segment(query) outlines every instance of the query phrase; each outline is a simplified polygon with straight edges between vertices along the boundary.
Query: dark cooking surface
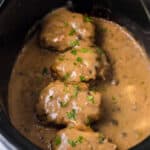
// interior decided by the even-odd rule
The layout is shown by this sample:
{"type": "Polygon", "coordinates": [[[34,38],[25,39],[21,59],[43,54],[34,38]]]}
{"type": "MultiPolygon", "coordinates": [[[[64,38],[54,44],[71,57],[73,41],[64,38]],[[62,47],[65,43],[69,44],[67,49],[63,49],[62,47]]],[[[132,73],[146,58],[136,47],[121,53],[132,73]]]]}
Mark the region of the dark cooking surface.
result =
{"type": "MultiPolygon", "coordinates": [[[[1,84],[0,90],[4,91],[3,95],[6,100],[6,93],[7,85],[12,66],[16,57],[16,55],[22,44],[25,34],[29,28],[36,20],[41,18],[43,15],[53,8],[55,8],[64,4],[65,4],[65,1],[59,0],[55,0],[55,2],[51,2],[47,0],[44,3],[40,0],[30,0],[30,3],[25,0],[12,0],[12,1],[4,3],[5,4],[0,11],[0,53],[1,51],[0,60],[1,75],[0,78],[0,86],[1,84]]],[[[95,5],[95,11],[92,11],[91,10],[91,1],[84,1],[76,0],[75,6],[75,10],[84,12],[87,11],[91,11],[91,15],[92,14],[100,16],[114,20],[122,25],[126,26],[129,30],[133,32],[137,39],[145,46],[147,50],[150,50],[150,44],[149,46],[150,38],[150,26],[147,18],[139,2],[136,0],[122,1],[124,0],[116,0],[111,4],[109,0],[102,0],[101,2],[102,4],[100,8],[95,5]],[[102,6],[105,6],[113,11],[113,13],[108,9],[102,6]],[[86,4],[87,5],[86,10],[84,9],[86,4]],[[99,15],[98,12],[102,12],[99,15]]],[[[22,140],[15,130],[10,129],[10,125],[8,123],[3,114],[2,115],[0,124],[1,128],[0,131],[13,143],[17,141],[17,147],[21,144],[23,149],[29,149],[30,146],[23,141],[23,145],[22,140]],[[9,138],[11,134],[13,138],[9,138]]],[[[134,150],[146,150],[150,149],[150,141],[148,142],[143,142],[146,144],[143,144],[134,150]]],[[[150,4],[150,2],[147,0],[147,4],[150,4]]]]}

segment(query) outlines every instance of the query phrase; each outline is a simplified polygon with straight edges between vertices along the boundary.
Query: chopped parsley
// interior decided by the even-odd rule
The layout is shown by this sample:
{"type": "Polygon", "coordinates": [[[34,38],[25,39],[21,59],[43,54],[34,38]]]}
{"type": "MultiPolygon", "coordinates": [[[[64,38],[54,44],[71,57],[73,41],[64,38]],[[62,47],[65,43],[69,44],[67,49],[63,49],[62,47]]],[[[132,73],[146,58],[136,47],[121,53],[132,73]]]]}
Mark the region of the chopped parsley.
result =
{"type": "Polygon", "coordinates": [[[92,119],[89,117],[87,117],[85,121],[85,123],[87,126],[91,126],[89,125],[92,123],[92,119]]]}
{"type": "Polygon", "coordinates": [[[49,98],[50,100],[53,99],[53,96],[50,96],[49,98]]]}
{"type": "Polygon", "coordinates": [[[86,81],[86,78],[84,76],[80,76],[80,80],[81,82],[86,81]]]}
{"type": "Polygon", "coordinates": [[[84,18],[84,22],[93,22],[93,21],[92,17],[85,15],[84,18]]]}
{"type": "Polygon", "coordinates": [[[87,98],[88,101],[94,104],[95,103],[94,96],[90,95],[88,95],[87,98]]]}
{"type": "Polygon", "coordinates": [[[101,133],[99,133],[99,143],[102,144],[104,142],[105,138],[105,136],[101,133]]]}
{"type": "Polygon", "coordinates": [[[61,107],[67,107],[68,103],[68,102],[61,101],[59,102],[61,107]]]}
{"type": "Polygon", "coordinates": [[[64,26],[66,27],[70,24],[68,22],[64,22],[64,26]]]}
{"type": "Polygon", "coordinates": [[[67,84],[66,83],[65,81],[64,84],[64,89],[63,90],[65,93],[69,93],[70,92],[67,84]]]}
{"type": "Polygon", "coordinates": [[[107,28],[101,28],[100,31],[104,33],[107,32],[107,28]]]}
{"type": "Polygon", "coordinates": [[[70,78],[70,73],[66,73],[63,78],[65,81],[68,80],[69,76],[70,78]]]}
{"type": "Polygon", "coordinates": [[[76,32],[76,30],[72,28],[70,32],[69,31],[69,36],[73,36],[76,32]]]}
{"type": "Polygon", "coordinates": [[[81,144],[83,141],[84,137],[83,136],[79,136],[76,141],[76,144],[81,144]]]}
{"type": "Polygon", "coordinates": [[[80,45],[79,40],[73,40],[75,41],[72,41],[68,44],[72,47],[79,46],[80,45]]]}
{"type": "Polygon", "coordinates": [[[54,143],[55,141],[55,145],[57,145],[57,146],[61,144],[61,137],[60,136],[56,136],[54,143]]]}
{"type": "Polygon", "coordinates": [[[42,75],[47,75],[49,72],[48,68],[46,67],[44,67],[42,71],[42,75]]]}
{"type": "Polygon", "coordinates": [[[58,57],[59,62],[60,61],[63,61],[64,59],[64,57],[62,56],[60,57],[58,57]]]}
{"type": "Polygon", "coordinates": [[[68,142],[72,147],[76,147],[77,144],[75,143],[77,142],[69,139],[68,142]]]}
{"type": "Polygon", "coordinates": [[[76,55],[77,55],[77,51],[78,50],[74,49],[72,51],[71,49],[71,54],[76,55]]]}
{"type": "Polygon", "coordinates": [[[34,79],[36,80],[37,84],[41,84],[43,81],[43,76],[38,76],[34,79]]]}
{"type": "Polygon", "coordinates": [[[74,85],[74,89],[73,96],[74,97],[76,98],[78,95],[80,89],[78,85],[74,85]]]}
{"type": "Polygon", "coordinates": [[[75,120],[76,120],[76,111],[77,110],[73,109],[69,112],[67,112],[67,115],[68,119],[75,120]]]}
{"type": "Polygon", "coordinates": [[[84,60],[80,57],[78,57],[77,56],[76,61],[82,63],[83,61],[84,60]]]}
{"type": "Polygon", "coordinates": [[[86,48],[83,48],[79,50],[83,53],[86,53],[90,51],[90,50],[86,48]]]}
{"type": "Polygon", "coordinates": [[[83,141],[84,137],[83,136],[79,136],[76,140],[70,140],[69,138],[68,142],[72,147],[76,147],[77,144],[81,144],[83,141]]]}
{"type": "Polygon", "coordinates": [[[102,50],[102,49],[97,47],[96,49],[97,51],[100,55],[104,54],[104,50],[102,50]]]}
{"type": "Polygon", "coordinates": [[[116,97],[112,96],[112,100],[115,105],[117,102],[117,101],[116,97]]]}

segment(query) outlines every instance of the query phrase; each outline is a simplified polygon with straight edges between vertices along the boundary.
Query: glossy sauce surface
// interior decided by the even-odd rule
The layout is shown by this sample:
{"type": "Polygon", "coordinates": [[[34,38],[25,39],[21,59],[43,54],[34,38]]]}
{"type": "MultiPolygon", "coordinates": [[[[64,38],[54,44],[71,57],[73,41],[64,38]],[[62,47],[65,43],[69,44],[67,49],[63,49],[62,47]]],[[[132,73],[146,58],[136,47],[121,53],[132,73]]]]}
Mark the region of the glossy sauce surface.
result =
{"type": "Polygon", "coordinates": [[[145,137],[149,136],[150,132],[150,119],[148,116],[150,113],[150,64],[144,50],[133,38],[126,30],[122,28],[118,25],[107,21],[96,19],[95,21],[98,27],[98,31],[101,27],[105,32],[97,34],[97,37],[101,37],[99,36],[103,34],[102,38],[97,38],[97,43],[107,52],[113,65],[114,73],[114,81],[111,83],[99,84],[98,89],[102,92],[103,98],[103,103],[102,107],[104,108],[103,118],[97,126],[97,130],[98,129],[113,140],[114,144],[115,142],[121,150],[130,148],[131,147],[142,141],[145,137]]]}
{"type": "MultiPolygon", "coordinates": [[[[96,87],[102,94],[102,101],[103,115],[102,119],[97,122],[95,126],[96,129],[104,133],[107,137],[112,139],[113,143],[117,144],[120,150],[125,150],[137,144],[150,135],[150,119],[148,116],[150,112],[150,63],[143,49],[132,37],[127,31],[118,25],[112,22],[101,19],[93,19],[97,27],[97,44],[106,51],[113,66],[114,74],[114,80],[110,83],[103,83],[99,80],[96,87]]],[[[13,70],[9,87],[9,112],[12,123],[24,136],[43,149],[50,149],[52,138],[55,136],[57,129],[51,125],[46,127],[42,126],[37,119],[35,113],[35,105],[39,96],[40,91],[52,80],[49,69],[56,55],[56,53],[41,49],[37,43],[36,35],[25,44],[19,57],[18,58],[13,70]]]]}

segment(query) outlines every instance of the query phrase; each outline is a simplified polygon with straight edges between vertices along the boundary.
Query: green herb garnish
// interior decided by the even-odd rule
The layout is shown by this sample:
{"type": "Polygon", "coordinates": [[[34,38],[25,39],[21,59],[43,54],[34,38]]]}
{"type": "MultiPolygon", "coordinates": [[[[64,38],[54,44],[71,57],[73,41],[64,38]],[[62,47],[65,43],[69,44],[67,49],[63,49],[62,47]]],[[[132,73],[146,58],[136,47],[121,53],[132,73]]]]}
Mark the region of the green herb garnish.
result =
{"type": "Polygon", "coordinates": [[[104,141],[105,140],[105,136],[101,133],[99,133],[99,143],[101,143],[101,145],[104,141]]]}
{"type": "Polygon", "coordinates": [[[68,119],[75,120],[76,120],[76,110],[74,109],[73,108],[71,112],[67,112],[67,115],[68,119]]]}
{"type": "Polygon", "coordinates": [[[85,123],[87,126],[91,126],[89,125],[92,123],[92,119],[89,117],[87,117],[85,121],[85,123]]]}
{"type": "Polygon", "coordinates": [[[80,89],[78,85],[74,85],[74,89],[73,96],[74,97],[76,98],[78,95],[80,89]]]}
{"type": "Polygon", "coordinates": [[[117,101],[116,97],[112,96],[112,99],[113,103],[117,103],[117,101]]]}
{"type": "Polygon", "coordinates": [[[69,138],[68,142],[72,147],[76,147],[77,144],[81,144],[83,141],[84,137],[83,136],[79,136],[76,140],[70,140],[69,138]]]}
{"type": "Polygon", "coordinates": [[[54,143],[55,141],[55,145],[57,145],[57,146],[61,144],[61,137],[60,136],[56,136],[54,143]]]}
{"type": "Polygon", "coordinates": [[[61,107],[67,107],[68,103],[68,102],[61,101],[59,102],[61,107]]]}
{"type": "Polygon", "coordinates": [[[80,45],[79,40],[73,40],[75,41],[71,41],[69,45],[72,47],[79,46],[80,45]]]}
{"type": "Polygon", "coordinates": [[[90,50],[86,48],[83,48],[79,50],[83,53],[86,53],[90,51],[90,50]]]}
{"type": "Polygon", "coordinates": [[[65,93],[69,93],[70,92],[67,84],[66,83],[65,81],[64,84],[64,89],[63,90],[65,93]]]}
{"type": "Polygon", "coordinates": [[[76,30],[72,28],[70,32],[69,31],[69,36],[73,36],[76,32],[76,30]]]}
{"type": "Polygon", "coordinates": [[[107,28],[101,28],[100,31],[104,33],[107,32],[107,28]]]}
{"type": "Polygon", "coordinates": [[[72,147],[76,147],[77,144],[75,143],[77,142],[69,139],[68,142],[72,147]]]}
{"type": "Polygon", "coordinates": [[[48,68],[44,67],[42,71],[42,75],[47,75],[49,72],[48,68]]]}
{"type": "Polygon", "coordinates": [[[77,140],[76,139],[76,143],[80,143],[79,144],[83,142],[84,137],[83,136],[79,136],[77,140]]]}
{"type": "Polygon", "coordinates": [[[84,22],[93,22],[93,21],[92,17],[85,15],[84,18],[84,22]]]}
{"type": "Polygon", "coordinates": [[[88,95],[87,98],[88,101],[94,104],[95,103],[94,96],[90,95],[88,95]]]}
{"type": "Polygon", "coordinates": [[[78,57],[77,56],[76,61],[82,63],[83,61],[84,60],[80,57],[78,57]]]}
{"type": "Polygon", "coordinates": [[[104,52],[101,48],[96,48],[97,52],[101,55],[105,53],[104,52]]]}
{"type": "Polygon", "coordinates": [[[63,78],[65,81],[68,80],[69,76],[70,78],[70,73],[66,73],[63,78]]]}
{"type": "Polygon", "coordinates": [[[41,75],[42,76],[37,76],[35,79],[35,81],[38,83],[36,84],[41,84],[43,81],[43,76],[41,75]]]}
{"type": "Polygon", "coordinates": [[[50,100],[53,99],[53,96],[50,96],[49,98],[50,100]]]}
{"type": "Polygon", "coordinates": [[[80,76],[80,80],[81,82],[86,81],[86,78],[84,76],[80,76]]]}
{"type": "Polygon", "coordinates": [[[66,27],[70,24],[68,22],[64,22],[64,26],[66,27]]]}
{"type": "Polygon", "coordinates": [[[59,62],[60,61],[63,61],[64,59],[64,57],[58,57],[59,62]]]}
{"type": "Polygon", "coordinates": [[[71,52],[74,56],[75,55],[77,54],[77,51],[78,50],[75,49],[71,50],[71,52]]]}

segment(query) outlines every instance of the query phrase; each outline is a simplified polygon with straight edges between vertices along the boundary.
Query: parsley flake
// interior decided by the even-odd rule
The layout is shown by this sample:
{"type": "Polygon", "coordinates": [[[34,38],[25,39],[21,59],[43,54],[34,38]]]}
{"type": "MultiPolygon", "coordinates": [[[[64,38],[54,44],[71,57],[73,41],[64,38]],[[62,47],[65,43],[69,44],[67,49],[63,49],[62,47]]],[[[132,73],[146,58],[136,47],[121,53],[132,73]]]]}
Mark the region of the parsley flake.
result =
{"type": "Polygon", "coordinates": [[[107,32],[107,28],[101,28],[100,31],[104,33],[107,32]]]}
{"type": "Polygon", "coordinates": [[[68,119],[75,120],[76,120],[76,111],[77,110],[73,109],[69,112],[67,112],[67,115],[68,119]]]}
{"type": "Polygon", "coordinates": [[[57,145],[57,146],[61,144],[61,137],[60,136],[56,136],[54,143],[55,141],[55,145],[57,145]]]}
{"type": "Polygon", "coordinates": [[[78,96],[79,90],[80,90],[78,85],[74,85],[74,88],[73,97],[77,98],[76,97],[78,96]]]}
{"type": "Polygon", "coordinates": [[[73,40],[75,41],[72,41],[68,44],[72,47],[79,46],[80,45],[79,40],[73,40]]]}
{"type": "Polygon", "coordinates": [[[76,147],[77,144],[75,143],[77,142],[69,139],[68,142],[72,147],[76,147]]]}
{"type": "Polygon", "coordinates": [[[74,49],[72,51],[71,49],[71,53],[74,55],[77,55],[77,51],[78,50],[74,49]]]}
{"type": "Polygon", "coordinates": [[[85,123],[87,126],[91,126],[89,125],[92,123],[92,119],[89,117],[87,117],[85,121],[85,123]]]}
{"type": "Polygon", "coordinates": [[[80,57],[78,57],[77,56],[76,61],[82,63],[83,61],[84,60],[80,57]]]}
{"type": "Polygon", "coordinates": [[[85,15],[84,18],[84,22],[93,22],[93,21],[92,17],[85,15]]]}
{"type": "Polygon", "coordinates": [[[79,136],[77,140],[76,139],[76,143],[82,143],[84,138],[83,136],[79,136]]]}
{"type": "Polygon", "coordinates": [[[83,48],[79,50],[83,53],[86,53],[90,51],[90,50],[86,48],[83,48]]]}
{"type": "Polygon", "coordinates": [[[101,55],[104,54],[104,50],[100,48],[96,48],[97,52],[101,55]]]}
{"type": "Polygon", "coordinates": [[[64,57],[62,56],[60,57],[58,57],[59,62],[60,61],[63,61],[64,59],[64,57]]]}
{"type": "Polygon", "coordinates": [[[68,102],[61,101],[59,102],[61,107],[67,107],[68,103],[68,102]]]}
{"type": "Polygon", "coordinates": [[[70,78],[70,73],[66,73],[63,78],[65,81],[68,80],[69,76],[70,78]]]}
{"type": "Polygon", "coordinates": [[[80,80],[81,82],[86,81],[86,78],[84,76],[80,76],[80,80]]]}
{"type": "Polygon", "coordinates": [[[69,36],[73,36],[76,32],[76,30],[72,28],[70,32],[69,31],[69,36]]]}
{"type": "Polygon", "coordinates": [[[105,138],[105,136],[101,133],[99,133],[99,143],[102,144],[104,142],[105,138]]]}
{"type": "Polygon", "coordinates": [[[94,98],[94,96],[92,95],[88,95],[87,98],[88,101],[94,104],[95,103],[94,98]]]}
{"type": "Polygon", "coordinates": [[[84,137],[83,136],[79,136],[76,140],[70,140],[69,138],[68,142],[72,147],[76,147],[77,144],[81,144],[83,141],[84,137]]]}
{"type": "Polygon", "coordinates": [[[68,22],[64,22],[64,26],[66,27],[70,24],[68,22]]]}
{"type": "Polygon", "coordinates": [[[115,105],[117,102],[117,101],[116,97],[112,96],[112,100],[115,105]]]}
{"type": "Polygon", "coordinates": [[[48,68],[44,67],[42,71],[42,75],[47,75],[49,72],[48,68]]]}

